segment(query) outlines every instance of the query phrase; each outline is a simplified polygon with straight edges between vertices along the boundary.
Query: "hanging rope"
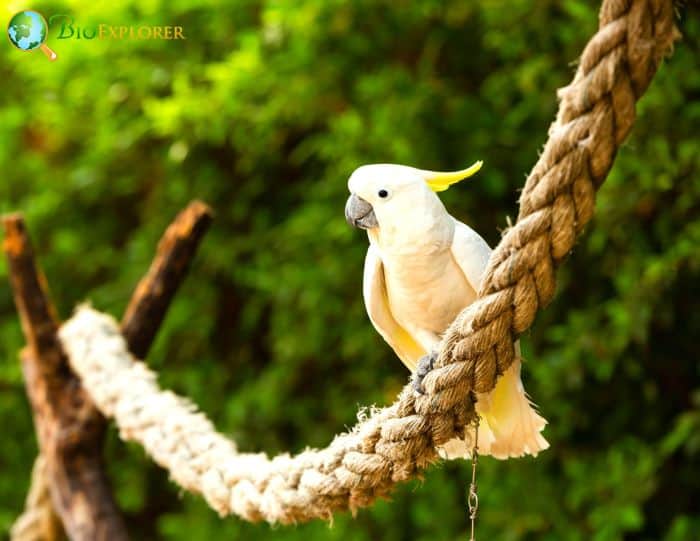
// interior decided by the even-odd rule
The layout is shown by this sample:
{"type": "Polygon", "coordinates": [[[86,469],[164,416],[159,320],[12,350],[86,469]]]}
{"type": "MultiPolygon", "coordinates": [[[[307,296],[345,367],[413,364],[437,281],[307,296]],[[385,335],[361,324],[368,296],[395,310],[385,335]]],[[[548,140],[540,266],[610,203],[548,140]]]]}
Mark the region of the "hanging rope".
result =
{"type": "Polygon", "coordinates": [[[576,238],[593,214],[595,192],[610,171],[617,149],[633,126],[636,100],[642,95],[677,35],[673,22],[673,6],[670,0],[606,0],[601,7],[599,32],[587,43],[572,83],[559,91],[560,106],[546,145],[521,194],[519,219],[493,251],[478,299],[457,317],[445,334],[435,369],[424,378],[425,395],[416,396],[408,385],[392,406],[373,411],[348,432],[337,436],[326,449],[268,458],[264,454],[238,454],[234,443],[216,432],[210,421],[189,402],[157,387],[155,374],[130,356],[113,319],[83,307],[60,331],[73,368],[103,414],[115,418],[122,438],[140,442],[157,463],[168,469],[172,478],[184,488],[200,494],[222,515],[235,514],[247,520],[286,524],[331,517],[335,511],[369,506],[378,497],[388,494],[395,483],[409,479],[438,458],[434,448],[461,434],[475,416],[471,392],[489,392],[499,376],[514,360],[513,342],[532,324],[537,311],[552,299],[555,288],[554,270],[572,248],[576,238]]]}
{"type": "Polygon", "coordinates": [[[65,538],[60,520],[54,512],[51,504],[46,467],[46,462],[43,456],[39,455],[35,461],[31,476],[30,489],[25,502],[25,509],[12,526],[10,532],[10,540],[15,541],[59,541],[65,538]]]}

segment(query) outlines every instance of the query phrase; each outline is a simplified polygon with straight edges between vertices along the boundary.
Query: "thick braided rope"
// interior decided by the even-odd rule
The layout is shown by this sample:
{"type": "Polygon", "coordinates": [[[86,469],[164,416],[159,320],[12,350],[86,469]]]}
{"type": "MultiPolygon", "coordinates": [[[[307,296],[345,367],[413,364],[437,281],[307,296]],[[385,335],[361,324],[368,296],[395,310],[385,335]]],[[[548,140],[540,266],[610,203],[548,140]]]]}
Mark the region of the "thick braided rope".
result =
{"type": "Polygon", "coordinates": [[[294,457],[285,454],[269,460],[264,454],[237,454],[234,443],[215,432],[210,422],[187,401],[157,387],[154,374],[130,357],[112,319],[85,308],[63,327],[61,335],[73,367],[104,414],[115,417],[123,438],[139,441],[157,462],[168,469],[173,479],[185,488],[204,495],[211,506],[222,514],[234,513],[248,520],[290,523],[329,517],[336,511],[367,506],[398,482],[412,477],[437,458],[435,447],[462,433],[473,416],[472,392],[488,392],[514,358],[513,341],[531,325],[537,311],[552,299],[555,287],[554,270],[571,249],[576,237],[593,214],[595,192],[611,168],[615,153],[633,125],[636,100],[641,96],[676,37],[671,0],[605,0],[600,13],[600,29],[585,47],[574,81],[558,93],[561,101],[557,118],[550,129],[548,141],[521,194],[519,221],[506,233],[492,255],[477,301],[460,314],[445,334],[436,368],[425,379],[426,395],[416,396],[407,386],[392,406],[374,411],[349,432],[336,437],[327,449],[306,451],[294,457]]]}
{"type": "MultiPolygon", "coordinates": [[[[513,342],[531,325],[538,310],[550,303],[555,291],[555,269],[572,248],[576,238],[593,214],[596,191],[604,181],[613,163],[617,150],[631,129],[635,118],[635,104],[649,85],[663,56],[669,52],[678,33],[673,25],[673,2],[661,0],[607,0],[602,5],[599,16],[600,28],[585,47],[574,79],[570,85],[559,90],[560,107],[543,152],[528,178],[520,198],[520,210],[517,224],[507,231],[492,254],[479,293],[480,298],[457,317],[446,333],[437,365],[444,368],[426,376],[425,382],[432,400],[449,403],[465,395],[453,392],[456,385],[463,388],[464,379],[471,380],[468,390],[485,393],[493,388],[497,377],[512,363],[514,357],[513,342]],[[445,401],[443,393],[450,395],[445,401]]],[[[434,409],[419,403],[415,407],[419,413],[430,414],[434,409]]]]}

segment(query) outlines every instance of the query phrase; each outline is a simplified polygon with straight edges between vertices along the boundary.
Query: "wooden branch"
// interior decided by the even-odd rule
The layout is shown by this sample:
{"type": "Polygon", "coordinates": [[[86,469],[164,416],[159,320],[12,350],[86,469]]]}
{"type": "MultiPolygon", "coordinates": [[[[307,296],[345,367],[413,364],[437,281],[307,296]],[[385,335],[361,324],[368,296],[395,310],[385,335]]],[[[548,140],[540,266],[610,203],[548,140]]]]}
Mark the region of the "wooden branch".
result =
{"type": "Polygon", "coordinates": [[[42,453],[46,461],[52,503],[61,519],[66,532],[72,540],[128,540],[123,520],[114,501],[105,472],[102,456],[102,443],[105,427],[104,419],[100,416],[75,375],[68,369],[68,363],[56,333],[59,323],[48,294],[46,282],[36,264],[30,240],[22,216],[15,214],[3,218],[5,233],[3,247],[7,257],[14,297],[28,346],[21,355],[26,388],[33,410],[37,435],[42,453]]]}
{"type": "Polygon", "coordinates": [[[145,358],[159,327],[163,320],[171,301],[185,276],[191,261],[204,234],[212,221],[212,210],[201,201],[192,201],[175,219],[167,229],[159,242],[156,255],[147,273],[137,286],[122,320],[122,332],[133,355],[141,359],[145,358]]]}
{"type": "Polygon", "coordinates": [[[5,231],[3,248],[8,260],[10,278],[13,289],[14,297],[24,334],[28,344],[37,354],[47,357],[43,367],[47,374],[58,370],[61,363],[60,356],[56,350],[58,321],[56,311],[48,297],[45,277],[35,264],[33,251],[23,219],[20,214],[12,214],[2,218],[5,231]]]}
{"type": "MultiPolygon", "coordinates": [[[[52,500],[71,539],[128,539],[126,529],[114,503],[104,471],[101,452],[104,432],[104,421],[70,370],[57,338],[58,318],[48,296],[46,282],[36,263],[23,219],[16,214],[3,218],[6,233],[4,247],[8,259],[15,300],[29,348],[22,356],[26,387],[34,413],[37,433],[47,464],[52,500]],[[63,453],[74,448],[82,453],[63,453]],[[82,489],[85,484],[90,492],[82,489]]],[[[172,300],[185,275],[198,246],[212,219],[212,212],[203,202],[195,201],[176,217],[159,242],[156,256],[148,272],[135,290],[122,321],[122,328],[132,353],[141,358],[145,356],[172,300]]]]}

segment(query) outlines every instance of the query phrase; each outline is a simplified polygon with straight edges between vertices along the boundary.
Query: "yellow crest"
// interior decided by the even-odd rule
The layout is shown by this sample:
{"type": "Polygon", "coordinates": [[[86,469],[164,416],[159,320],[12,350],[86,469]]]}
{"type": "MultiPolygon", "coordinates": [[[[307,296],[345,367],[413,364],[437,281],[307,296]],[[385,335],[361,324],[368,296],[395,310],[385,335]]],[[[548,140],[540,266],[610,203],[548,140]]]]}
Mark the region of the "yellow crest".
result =
{"type": "Polygon", "coordinates": [[[446,190],[452,185],[460,181],[470,177],[480,170],[483,164],[481,160],[476,162],[468,168],[459,171],[451,172],[439,172],[419,170],[424,179],[430,188],[436,192],[441,192],[446,190]]]}

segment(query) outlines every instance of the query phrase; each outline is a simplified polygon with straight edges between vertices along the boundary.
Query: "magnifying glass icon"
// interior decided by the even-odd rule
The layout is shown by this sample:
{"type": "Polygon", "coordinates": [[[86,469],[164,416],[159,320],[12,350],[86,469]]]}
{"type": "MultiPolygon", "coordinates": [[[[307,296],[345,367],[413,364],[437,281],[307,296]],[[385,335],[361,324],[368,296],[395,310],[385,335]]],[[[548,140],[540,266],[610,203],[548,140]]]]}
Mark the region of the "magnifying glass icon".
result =
{"type": "Polygon", "coordinates": [[[24,10],[14,15],[10,20],[7,31],[11,43],[17,48],[22,51],[28,52],[40,49],[47,57],[51,61],[57,60],[57,54],[50,48],[45,43],[48,36],[48,24],[42,15],[36,11],[28,10],[24,10]]]}

